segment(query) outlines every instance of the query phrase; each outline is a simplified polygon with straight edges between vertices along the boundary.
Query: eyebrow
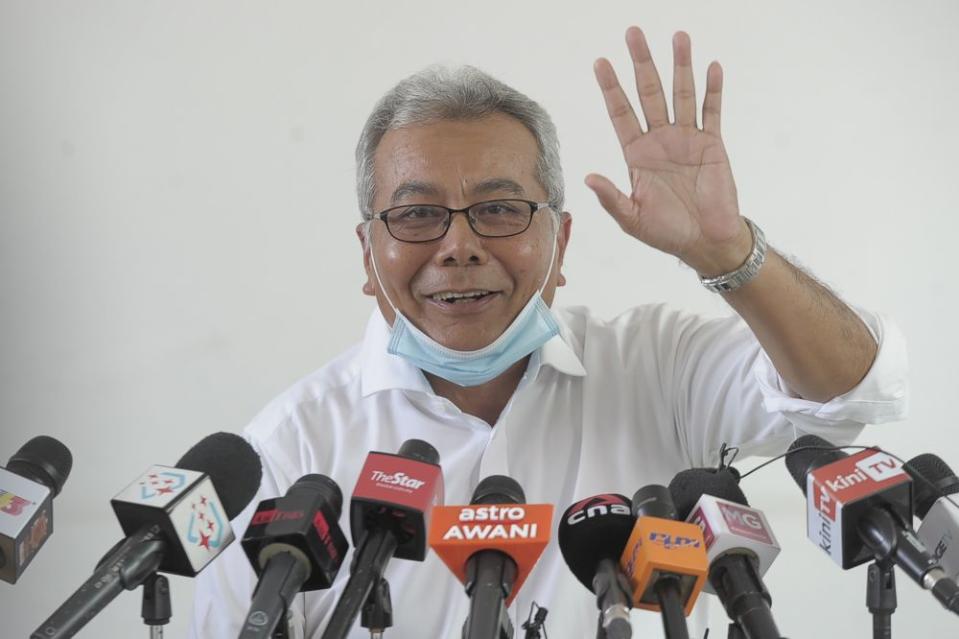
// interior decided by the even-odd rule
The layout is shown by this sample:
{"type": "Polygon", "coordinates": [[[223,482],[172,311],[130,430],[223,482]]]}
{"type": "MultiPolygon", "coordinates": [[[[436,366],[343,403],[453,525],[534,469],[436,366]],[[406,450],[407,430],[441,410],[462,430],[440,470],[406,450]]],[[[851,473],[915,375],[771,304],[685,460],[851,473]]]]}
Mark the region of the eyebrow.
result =
{"type": "MultiPolygon", "coordinates": [[[[525,189],[517,182],[508,178],[491,178],[481,182],[471,189],[472,193],[478,195],[487,195],[495,193],[504,193],[516,196],[526,196],[525,189]]],[[[409,180],[400,184],[394,191],[391,197],[391,202],[395,204],[402,199],[411,195],[420,195],[435,196],[439,195],[439,188],[427,182],[416,180],[409,180]]]]}
{"type": "Polygon", "coordinates": [[[436,196],[439,192],[437,188],[430,183],[417,180],[407,180],[399,185],[393,192],[391,198],[392,203],[396,203],[407,196],[412,195],[423,195],[436,196]]]}

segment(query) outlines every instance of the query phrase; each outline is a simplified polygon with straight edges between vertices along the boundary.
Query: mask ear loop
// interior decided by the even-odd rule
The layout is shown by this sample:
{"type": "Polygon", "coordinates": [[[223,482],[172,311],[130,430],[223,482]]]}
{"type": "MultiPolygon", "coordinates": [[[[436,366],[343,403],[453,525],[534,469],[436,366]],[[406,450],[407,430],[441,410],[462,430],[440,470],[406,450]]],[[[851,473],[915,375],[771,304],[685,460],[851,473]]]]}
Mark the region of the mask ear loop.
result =
{"type": "Polygon", "coordinates": [[[549,281],[556,254],[556,251],[558,243],[558,237],[560,229],[559,216],[551,207],[550,210],[552,220],[553,234],[552,250],[549,262],[549,267],[545,279],[538,292],[541,297],[549,281]]]}
{"type": "Polygon", "coordinates": [[[366,234],[368,248],[371,262],[375,277],[380,290],[394,313],[398,316],[399,312],[391,300],[379,276],[374,253],[372,243],[372,228],[374,219],[368,220],[366,234]]]}

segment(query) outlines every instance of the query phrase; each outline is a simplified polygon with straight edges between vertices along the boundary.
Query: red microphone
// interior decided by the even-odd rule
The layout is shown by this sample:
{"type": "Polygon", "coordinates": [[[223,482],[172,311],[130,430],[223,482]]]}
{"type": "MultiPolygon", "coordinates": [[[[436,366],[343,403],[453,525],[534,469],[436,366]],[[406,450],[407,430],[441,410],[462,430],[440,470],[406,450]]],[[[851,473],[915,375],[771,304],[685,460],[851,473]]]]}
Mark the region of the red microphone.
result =
{"type": "Polygon", "coordinates": [[[384,583],[383,572],[393,557],[423,562],[427,551],[427,532],[433,507],[444,501],[444,487],[438,452],[426,441],[411,439],[403,443],[397,454],[370,452],[355,486],[350,505],[351,534],[355,550],[350,570],[350,577],[321,639],[345,638],[373,589],[384,583]]]}
{"type": "Polygon", "coordinates": [[[913,508],[911,479],[896,459],[882,451],[871,449],[850,455],[838,450],[830,442],[813,435],[806,435],[793,442],[786,460],[786,465],[798,485],[805,490],[807,501],[807,533],[809,538],[845,570],[874,559],[893,563],[924,589],[930,589],[935,597],[949,610],[959,613],[959,586],[948,577],[936,558],[926,547],[912,529],[913,508]]]}

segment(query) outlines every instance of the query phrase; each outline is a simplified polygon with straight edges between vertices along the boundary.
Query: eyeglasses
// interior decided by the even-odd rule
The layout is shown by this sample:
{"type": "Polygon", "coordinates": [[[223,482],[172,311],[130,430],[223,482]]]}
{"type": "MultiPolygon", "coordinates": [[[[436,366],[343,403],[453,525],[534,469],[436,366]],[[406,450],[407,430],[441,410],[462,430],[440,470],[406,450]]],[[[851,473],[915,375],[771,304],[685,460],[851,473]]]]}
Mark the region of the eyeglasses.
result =
{"type": "Polygon", "coordinates": [[[451,226],[453,213],[465,213],[470,227],[478,236],[493,238],[507,237],[520,234],[529,228],[534,213],[541,209],[550,207],[549,203],[537,203],[532,201],[516,199],[482,201],[460,209],[454,209],[440,205],[426,204],[412,204],[393,207],[372,216],[383,221],[392,237],[403,242],[416,243],[427,242],[442,238],[451,226]]]}

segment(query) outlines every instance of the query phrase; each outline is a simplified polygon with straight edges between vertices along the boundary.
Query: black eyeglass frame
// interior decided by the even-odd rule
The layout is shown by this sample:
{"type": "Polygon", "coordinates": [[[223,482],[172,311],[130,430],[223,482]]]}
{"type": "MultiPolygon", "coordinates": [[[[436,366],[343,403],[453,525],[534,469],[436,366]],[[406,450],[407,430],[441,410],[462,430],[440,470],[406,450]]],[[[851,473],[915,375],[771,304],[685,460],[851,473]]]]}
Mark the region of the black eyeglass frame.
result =
{"type": "Polygon", "coordinates": [[[524,233],[531,225],[534,213],[545,208],[553,208],[549,202],[538,202],[516,198],[499,198],[474,203],[466,207],[457,209],[452,208],[437,204],[423,204],[417,203],[394,206],[373,215],[372,219],[380,219],[385,225],[390,235],[396,240],[407,243],[425,243],[435,241],[444,237],[451,226],[453,213],[463,213],[472,231],[477,235],[481,237],[494,239],[499,238],[512,237],[524,233]],[[445,209],[447,213],[445,225],[442,233],[436,237],[424,240],[410,240],[397,237],[390,228],[388,220],[388,215],[391,211],[409,208],[419,206],[426,206],[445,209]],[[475,228],[474,220],[469,211],[475,207],[495,202],[522,202],[530,207],[530,214],[527,224],[523,229],[507,235],[488,235],[480,232],[475,228]]]}

